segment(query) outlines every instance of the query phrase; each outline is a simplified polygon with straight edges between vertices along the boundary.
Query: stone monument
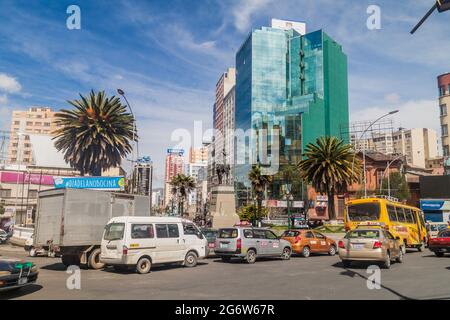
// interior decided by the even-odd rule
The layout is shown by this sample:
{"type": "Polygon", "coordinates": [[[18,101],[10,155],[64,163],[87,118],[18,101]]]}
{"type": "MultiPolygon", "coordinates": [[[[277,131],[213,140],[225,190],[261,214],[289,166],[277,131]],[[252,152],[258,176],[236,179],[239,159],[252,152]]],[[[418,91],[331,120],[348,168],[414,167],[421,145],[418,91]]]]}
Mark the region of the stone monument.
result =
{"type": "MultiPolygon", "coordinates": [[[[212,216],[212,228],[219,228],[230,227],[240,222],[239,216],[236,213],[235,194],[234,187],[230,182],[230,166],[224,163],[215,166],[215,168],[218,179],[218,185],[211,188],[211,194],[210,213],[212,216]]],[[[227,154],[223,151],[224,159],[227,154]]]]}

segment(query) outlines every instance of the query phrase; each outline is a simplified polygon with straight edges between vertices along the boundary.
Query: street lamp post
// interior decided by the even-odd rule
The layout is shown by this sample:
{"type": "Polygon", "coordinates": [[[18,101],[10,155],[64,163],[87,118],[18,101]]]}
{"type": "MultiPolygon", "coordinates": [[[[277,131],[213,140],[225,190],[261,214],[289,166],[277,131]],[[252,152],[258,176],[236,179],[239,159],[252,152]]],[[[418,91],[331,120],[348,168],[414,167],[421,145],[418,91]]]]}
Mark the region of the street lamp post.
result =
{"type": "MultiPolygon", "coordinates": [[[[396,161],[404,157],[404,155],[403,154],[398,156],[389,162],[388,163],[386,168],[383,172],[383,174],[381,178],[380,189],[380,195],[382,192],[382,188],[384,177],[386,173],[389,169],[392,164],[396,161]]],[[[391,196],[390,187],[390,175],[388,172],[388,194],[389,198],[391,196]]]]}
{"type": "MultiPolygon", "coordinates": [[[[383,115],[377,119],[371,122],[367,128],[363,131],[361,135],[356,141],[358,143],[362,138],[365,134],[367,132],[372,128],[374,124],[386,117],[395,114],[399,112],[399,110],[395,110],[383,115]]],[[[367,193],[366,168],[365,153],[366,155],[366,148],[363,148],[363,167],[364,187],[364,196],[367,197],[367,193]]],[[[356,152],[353,157],[352,166],[352,177],[353,175],[354,165],[354,161],[356,156],[356,152]]]]}
{"type": "Polygon", "coordinates": [[[132,108],[127,99],[123,90],[119,88],[120,89],[117,89],[118,94],[122,96],[124,99],[128,107],[129,108],[133,118],[133,134],[132,138],[133,142],[132,165],[133,175],[133,180],[132,193],[134,193],[134,185],[138,186],[138,184],[136,180],[136,171],[135,164],[137,164],[137,159],[139,159],[139,148],[138,141],[136,141],[137,125],[137,120],[133,112],[132,108]]]}

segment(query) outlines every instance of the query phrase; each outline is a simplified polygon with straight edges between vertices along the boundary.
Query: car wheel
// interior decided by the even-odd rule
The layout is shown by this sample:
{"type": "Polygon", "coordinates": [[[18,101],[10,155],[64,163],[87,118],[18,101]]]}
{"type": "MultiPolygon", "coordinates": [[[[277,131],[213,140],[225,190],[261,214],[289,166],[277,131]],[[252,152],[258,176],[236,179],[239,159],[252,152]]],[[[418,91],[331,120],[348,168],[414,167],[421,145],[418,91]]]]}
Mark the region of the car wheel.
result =
{"type": "Polygon", "coordinates": [[[89,268],[96,270],[98,270],[104,268],[104,263],[101,263],[100,260],[101,249],[99,248],[97,248],[90,253],[88,260],[88,264],[89,268]]]}
{"type": "Polygon", "coordinates": [[[224,262],[229,262],[231,259],[231,257],[229,256],[221,256],[221,260],[224,262]]]}
{"type": "Polygon", "coordinates": [[[383,263],[383,268],[386,269],[390,269],[391,265],[391,258],[389,253],[387,253],[386,256],[385,261],[383,263]]]}
{"type": "Polygon", "coordinates": [[[151,262],[149,258],[144,257],[139,260],[136,266],[136,271],[140,274],[146,274],[150,272],[151,266],[151,262]]]}
{"type": "Polygon", "coordinates": [[[291,256],[291,249],[289,247],[285,247],[283,250],[282,257],[283,260],[290,260],[291,256]]]}
{"type": "Polygon", "coordinates": [[[302,251],[302,256],[306,258],[308,258],[309,257],[311,252],[310,253],[310,248],[307,246],[305,246],[302,251]]]}
{"type": "Polygon", "coordinates": [[[399,250],[399,254],[397,258],[396,257],[396,262],[401,263],[403,263],[403,254],[402,250],[399,250]]]}
{"type": "Polygon", "coordinates": [[[435,255],[438,257],[443,257],[444,255],[444,253],[442,252],[435,252],[435,255]]]}
{"type": "Polygon", "coordinates": [[[351,267],[351,261],[349,260],[343,260],[342,262],[344,267],[347,268],[351,267]]]}
{"type": "Polygon", "coordinates": [[[197,264],[197,260],[198,258],[195,252],[188,252],[185,258],[184,266],[189,267],[195,267],[197,264]]]}
{"type": "Polygon", "coordinates": [[[255,250],[251,249],[247,251],[247,254],[245,259],[248,264],[252,264],[256,262],[256,254],[255,250]]]}
{"type": "Polygon", "coordinates": [[[336,253],[336,247],[333,245],[331,245],[329,249],[328,253],[330,256],[334,256],[336,253]]]}

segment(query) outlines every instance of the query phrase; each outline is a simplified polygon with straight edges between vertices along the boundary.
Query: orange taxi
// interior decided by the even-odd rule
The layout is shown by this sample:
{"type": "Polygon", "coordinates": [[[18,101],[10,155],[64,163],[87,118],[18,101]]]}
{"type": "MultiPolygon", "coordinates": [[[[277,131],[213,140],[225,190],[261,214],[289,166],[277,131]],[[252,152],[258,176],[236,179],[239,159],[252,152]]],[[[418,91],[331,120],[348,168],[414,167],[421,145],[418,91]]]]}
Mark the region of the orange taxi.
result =
{"type": "Polygon", "coordinates": [[[336,242],[332,239],[327,237],[320,233],[312,230],[292,229],[290,230],[286,230],[281,237],[281,238],[290,242],[292,247],[292,251],[305,257],[309,257],[311,253],[327,253],[332,256],[336,255],[337,248],[336,242]]]}

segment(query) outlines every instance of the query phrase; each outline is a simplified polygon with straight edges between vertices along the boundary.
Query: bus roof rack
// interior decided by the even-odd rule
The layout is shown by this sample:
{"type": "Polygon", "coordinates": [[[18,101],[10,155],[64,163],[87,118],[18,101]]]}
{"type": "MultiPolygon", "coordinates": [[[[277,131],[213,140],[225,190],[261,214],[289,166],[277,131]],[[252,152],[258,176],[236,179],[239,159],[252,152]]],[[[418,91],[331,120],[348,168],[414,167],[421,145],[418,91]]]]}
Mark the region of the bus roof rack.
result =
{"type": "Polygon", "coordinates": [[[373,195],[369,196],[365,196],[361,197],[362,199],[375,198],[383,199],[388,200],[394,202],[399,202],[399,199],[391,196],[381,195],[373,195]]]}

